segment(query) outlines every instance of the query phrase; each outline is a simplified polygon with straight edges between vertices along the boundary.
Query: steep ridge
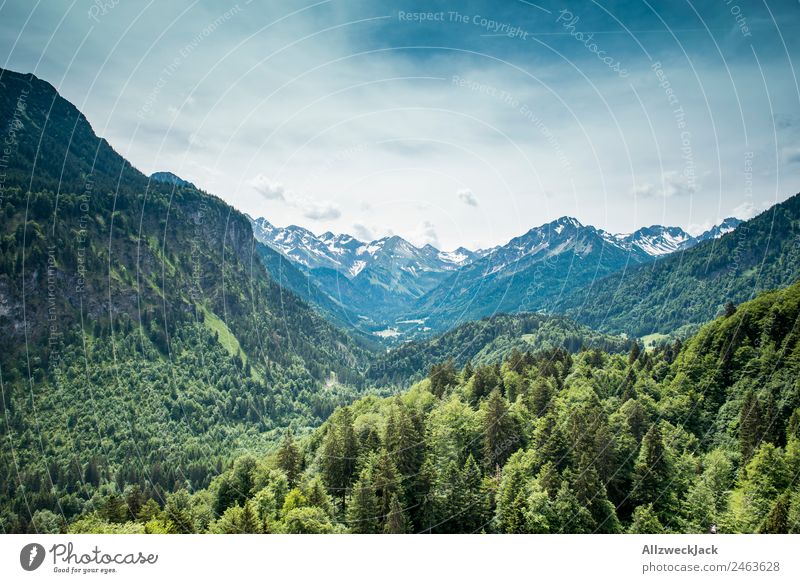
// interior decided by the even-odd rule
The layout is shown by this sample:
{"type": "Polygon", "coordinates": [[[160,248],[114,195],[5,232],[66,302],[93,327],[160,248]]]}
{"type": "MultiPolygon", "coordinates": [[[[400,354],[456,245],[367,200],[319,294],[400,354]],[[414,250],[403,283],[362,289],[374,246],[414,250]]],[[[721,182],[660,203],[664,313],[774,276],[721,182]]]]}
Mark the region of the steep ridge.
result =
{"type": "Polygon", "coordinates": [[[0,495],[13,523],[26,509],[73,504],[103,482],[139,482],[166,492],[178,481],[203,486],[236,451],[266,449],[278,429],[291,425],[301,428],[319,424],[336,407],[359,395],[368,353],[299,298],[270,279],[254,252],[254,240],[248,219],[216,197],[177,182],[154,181],[141,174],[93,132],[87,119],[51,86],[33,76],[0,70],[0,130],[10,146],[4,169],[0,205],[5,217],[0,230],[0,353],[2,436],[0,495]]]}
{"type": "Polygon", "coordinates": [[[649,262],[652,257],[636,247],[627,249],[618,243],[612,235],[590,226],[585,226],[572,217],[563,217],[547,224],[535,228],[453,274],[436,289],[422,297],[409,313],[409,317],[424,319],[433,330],[445,329],[455,323],[478,319],[499,312],[535,311],[547,308],[564,292],[621,269],[630,264],[649,262]]]}
{"type": "Polygon", "coordinates": [[[749,300],[760,291],[789,285],[800,277],[800,195],[795,195],[715,239],[714,234],[731,228],[730,221],[704,241],[690,249],[669,255],[648,265],[633,266],[602,279],[592,280],[587,286],[569,291],[550,308],[553,312],[564,313],[596,329],[639,336],[655,333],[670,333],[686,325],[697,325],[710,320],[720,313],[727,302],[739,303],[749,300]]]}

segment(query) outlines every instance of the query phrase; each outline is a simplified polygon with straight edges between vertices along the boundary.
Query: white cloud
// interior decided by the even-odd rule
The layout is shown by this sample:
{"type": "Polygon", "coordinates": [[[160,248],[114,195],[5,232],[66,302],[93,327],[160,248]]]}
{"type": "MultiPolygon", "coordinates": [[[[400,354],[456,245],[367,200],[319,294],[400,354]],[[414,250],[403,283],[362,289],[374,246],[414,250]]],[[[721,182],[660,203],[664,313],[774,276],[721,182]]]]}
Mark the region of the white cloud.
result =
{"type": "Polygon", "coordinates": [[[461,189],[457,191],[458,198],[464,203],[470,206],[476,207],[478,206],[478,202],[477,198],[473,192],[469,189],[461,189]]]}
{"type": "Polygon", "coordinates": [[[188,138],[188,142],[190,146],[195,149],[205,148],[207,144],[198,134],[193,132],[189,134],[188,138]]]}
{"type": "Polygon", "coordinates": [[[365,242],[370,242],[375,239],[374,234],[372,230],[366,226],[360,223],[354,223],[353,226],[353,235],[358,239],[365,242]]]}
{"type": "Polygon", "coordinates": [[[707,221],[702,223],[694,223],[687,226],[685,230],[692,236],[698,236],[712,228],[715,224],[710,221],[707,221]]]}
{"type": "Polygon", "coordinates": [[[418,247],[422,247],[427,244],[429,244],[439,249],[439,238],[435,226],[430,221],[426,220],[419,223],[419,224],[414,232],[409,235],[409,239],[411,243],[418,247]]]}
{"type": "Polygon", "coordinates": [[[662,173],[660,184],[644,183],[640,184],[634,189],[634,195],[645,198],[652,198],[659,197],[668,198],[688,196],[696,193],[697,189],[695,184],[690,183],[688,179],[677,172],[673,171],[662,173]]]}
{"type": "Polygon", "coordinates": [[[773,202],[766,201],[759,203],[755,203],[748,201],[746,201],[733,209],[732,216],[744,220],[751,219],[774,204],[773,202]]]}
{"type": "Polygon", "coordinates": [[[792,164],[800,162],[800,148],[783,148],[781,153],[784,164],[792,164]]]}
{"type": "Polygon", "coordinates": [[[265,198],[269,200],[285,200],[286,196],[286,192],[283,185],[272,181],[262,174],[258,174],[250,181],[250,185],[260,194],[265,198]]]}
{"type": "Polygon", "coordinates": [[[295,203],[301,210],[304,217],[313,220],[331,220],[341,218],[341,211],[335,204],[325,201],[316,201],[312,199],[299,200],[295,203]]]}

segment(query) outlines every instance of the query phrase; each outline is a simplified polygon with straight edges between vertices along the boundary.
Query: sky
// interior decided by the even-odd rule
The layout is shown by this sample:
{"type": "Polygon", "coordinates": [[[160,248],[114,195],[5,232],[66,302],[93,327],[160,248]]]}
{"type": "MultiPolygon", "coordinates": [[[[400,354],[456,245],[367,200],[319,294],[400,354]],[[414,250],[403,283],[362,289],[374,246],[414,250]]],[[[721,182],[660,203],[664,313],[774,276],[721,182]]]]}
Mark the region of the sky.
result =
{"type": "Polygon", "coordinates": [[[349,233],[363,240],[394,234],[442,249],[491,247],[565,214],[616,234],[652,224],[678,225],[695,234],[730,215],[746,219],[800,191],[800,88],[795,64],[800,62],[800,4],[797,0],[635,1],[479,1],[274,0],[137,2],[126,0],[78,0],[60,3],[7,0],[0,4],[0,66],[45,78],[86,114],[94,129],[143,172],[172,171],[244,212],[282,226],[297,224],[316,232],[349,233]]]}

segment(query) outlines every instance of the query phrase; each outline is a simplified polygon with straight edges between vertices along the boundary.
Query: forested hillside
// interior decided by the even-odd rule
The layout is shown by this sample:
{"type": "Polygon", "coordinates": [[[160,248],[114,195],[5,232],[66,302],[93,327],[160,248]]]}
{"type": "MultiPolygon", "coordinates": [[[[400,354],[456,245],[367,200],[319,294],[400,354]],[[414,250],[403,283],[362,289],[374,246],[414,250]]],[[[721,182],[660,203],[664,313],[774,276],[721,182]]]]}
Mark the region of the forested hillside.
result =
{"type": "Polygon", "coordinates": [[[435,373],[403,395],[384,399],[369,397],[340,409],[311,437],[299,441],[287,433],[280,448],[269,457],[244,456],[203,491],[177,490],[162,504],[148,499],[137,486],[98,497],[67,527],[52,512],[39,513],[43,528],[68,528],[73,532],[389,532],[614,533],[706,532],[714,524],[719,532],[800,533],[800,283],[733,307],[684,344],[677,342],[648,353],[634,346],[626,356],[591,349],[572,356],[561,348],[528,355],[515,351],[500,365],[468,366],[454,375],[435,373]]]}
{"type": "Polygon", "coordinates": [[[742,224],[719,239],[706,241],[690,249],[672,254],[650,264],[629,268],[593,282],[586,287],[569,290],[551,311],[563,313],[595,329],[616,333],[622,332],[638,337],[657,332],[668,333],[689,324],[703,324],[720,313],[727,302],[739,303],[749,300],[761,291],[789,285],[800,277],[800,195],[796,195],[742,224]]]}
{"type": "Polygon", "coordinates": [[[462,369],[468,362],[474,365],[495,364],[505,359],[515,350],[522,352],[561,348],[573,353],[583,349],[595,348],[611,352],[620,352],[629,349],[631,342],[620,336],[612,336],[596,332],[563,317],[526,313],[522,314],[500,314],[473,322],[469,322],[429,340],[409,342],[372,359],[366,373],[366,378],[378,386],[395,385],[405,386],[422,379],[434,365],[452,366],[462,369]]]}
{"type": "Polygon", "coordinates": [[[0,127],[9,137],[10,151],[2,184],[0,240],[0,353],[2,432],[0,500],[3,530],[26,530],[31,508],[62,508],[69,516],[105,482],[122,484],[146,480],[158,491],[171,491],[176,483],[202,487],[223,467],[223,461],[242,451],[264,451],[280,427],[308,428],[322,423],[336,406],[346,404],[360,394],[367,353],[355,342],[269,278],[256,257],[249,220],[219,199],[189,186],[147,180],[93,132],[86,118],[46,83],[34,77],[0,70],[0,127]]]}

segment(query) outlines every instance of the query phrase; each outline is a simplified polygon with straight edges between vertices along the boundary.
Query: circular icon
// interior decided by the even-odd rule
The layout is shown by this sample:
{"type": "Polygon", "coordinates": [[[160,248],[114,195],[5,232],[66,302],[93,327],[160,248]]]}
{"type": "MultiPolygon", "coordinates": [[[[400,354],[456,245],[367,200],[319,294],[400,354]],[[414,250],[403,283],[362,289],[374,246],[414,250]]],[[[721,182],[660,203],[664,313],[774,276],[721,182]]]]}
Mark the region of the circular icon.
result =
{"type": "Polygon", "coordinates": [[[43,546],[37,543],[30,543],[23,547],[20,553],[20,563],[23,569],[27,571],[34,571],[43,563],[45,556],[45,550],[43,546]]]}

